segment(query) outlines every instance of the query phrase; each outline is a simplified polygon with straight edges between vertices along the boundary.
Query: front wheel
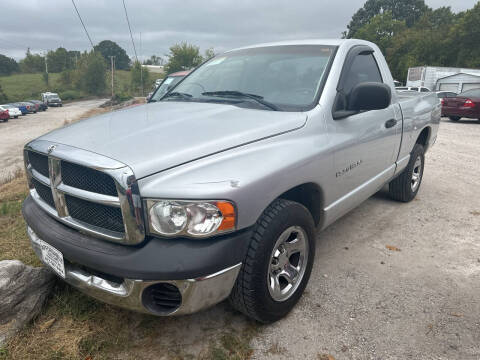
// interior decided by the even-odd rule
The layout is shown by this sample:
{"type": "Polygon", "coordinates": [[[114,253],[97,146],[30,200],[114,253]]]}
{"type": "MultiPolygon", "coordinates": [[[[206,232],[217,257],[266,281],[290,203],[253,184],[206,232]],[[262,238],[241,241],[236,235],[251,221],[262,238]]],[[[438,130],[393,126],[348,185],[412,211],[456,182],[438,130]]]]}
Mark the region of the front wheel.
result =
{"type": "Polygon", "coordinates": [[[413,148],[409,162],[407,166],[400,175],[389,183],[389,194],[392,199],[404,202],[408,202],[414,199],[419,190],[423,176],[425,156],[424,155],[424,147],[420,144],[415,144],[414,148],[413,148]]]}
{"type": "Polygon", "coordinates": [[[232,306],[246,315],[263,323],[271,323],[284,317],[293,308],[300,298],[308,282],[312,268],[315,252],[315,226],[310,212],[301,204],[283,199],[277,199],[266,209],[256,224],[252,235],[247,253],[229,300],[232,306]]]}

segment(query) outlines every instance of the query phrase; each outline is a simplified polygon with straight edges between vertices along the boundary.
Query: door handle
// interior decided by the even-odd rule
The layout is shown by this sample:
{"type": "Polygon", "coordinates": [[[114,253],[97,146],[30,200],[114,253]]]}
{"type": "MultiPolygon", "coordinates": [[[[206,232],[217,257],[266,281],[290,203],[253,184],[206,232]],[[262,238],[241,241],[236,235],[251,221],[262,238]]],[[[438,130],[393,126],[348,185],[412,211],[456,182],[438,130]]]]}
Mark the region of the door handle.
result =
{"type": "Polygon", "coordinates": [[[395,119],[391,119],[385,122],[385,127],[388,128],[394,127],[397,123],[397,120],[395,119]]]}

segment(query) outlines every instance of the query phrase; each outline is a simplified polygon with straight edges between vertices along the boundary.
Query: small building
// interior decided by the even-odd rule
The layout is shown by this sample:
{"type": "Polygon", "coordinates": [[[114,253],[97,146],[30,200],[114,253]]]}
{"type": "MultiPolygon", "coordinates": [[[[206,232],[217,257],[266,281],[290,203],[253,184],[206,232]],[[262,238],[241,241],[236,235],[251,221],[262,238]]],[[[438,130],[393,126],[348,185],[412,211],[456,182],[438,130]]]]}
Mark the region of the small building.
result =
{"type": "MultiPolygon", "coordinates": [[[[480,76],[480,69],[474,69],[460,68],[446,67],[420,66],[422,67],[417,67],[409,68],[408,73],[407,79],[406,86],[415,87],[419,87],[423,86],[428,88],[433,91],[438,90],[437,83],[438,80],[462,73],[462,74],[466,74],[476,76],[476,75],[480,76]]],[[[462,89],[460,86],[460,92],[462,89]]]]}
{"type": "Polygon", "coordinates": [[[436,86],[436,90],[440,91],[452,91],[458,93],[477,88],[480,88],[480,73],[477,74],[473,73],[461,72],[456,74],[447,76],[442,78],[438,79],[436,86]]]}
{"type": "Polygon", "coordinates": [[[150,73],[163,74],[164,72],[164,66],[162,65],[142,65],[143,68],[148,70],[150,73]]]}

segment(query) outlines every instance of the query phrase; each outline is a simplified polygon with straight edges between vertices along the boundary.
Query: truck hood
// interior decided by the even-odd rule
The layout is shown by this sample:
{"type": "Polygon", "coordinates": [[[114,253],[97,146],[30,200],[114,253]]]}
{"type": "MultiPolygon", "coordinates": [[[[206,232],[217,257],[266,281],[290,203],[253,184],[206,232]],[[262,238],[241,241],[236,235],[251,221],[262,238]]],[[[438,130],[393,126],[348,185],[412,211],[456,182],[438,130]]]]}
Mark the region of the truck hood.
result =
{"type": "Polygon", "coordinates": [[[76,147],[106,156],[126,164],[131,167],[138,179],[212,154],[304,127],[307,116],[303,113],[273,111],[241,108],[233,105],[206,103],[182,102],[157,102],[134,107],[109,113],[84,120],[63,128],[55,130],[41,137],[40,139],[76,147]]]}

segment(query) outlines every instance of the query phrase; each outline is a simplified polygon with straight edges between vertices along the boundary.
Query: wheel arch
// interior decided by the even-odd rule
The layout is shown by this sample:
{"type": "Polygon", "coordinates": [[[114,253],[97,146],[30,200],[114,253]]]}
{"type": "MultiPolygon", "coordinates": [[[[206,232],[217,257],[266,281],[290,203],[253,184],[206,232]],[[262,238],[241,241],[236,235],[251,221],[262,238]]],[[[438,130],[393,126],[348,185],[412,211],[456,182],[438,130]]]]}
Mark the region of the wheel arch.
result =
{"type": "Polygon", "coordinates": [[[283,199],[297,202],[303,205],[308,209],[312,216],[315,224],[318,227],[322,225],[324,216],[323,213],[324,196],[321,188],[318,184],[311,182],[298,185],[286,191],[277,197],[283,199]]]}
{"type": "Polygon", "coordinates": [[[431,128],[428,126],[426,126],[420,133],[416,140],[415,144],[419,144],[423,146],[426,152],[428,150],[431,134],[431,128]]]}

